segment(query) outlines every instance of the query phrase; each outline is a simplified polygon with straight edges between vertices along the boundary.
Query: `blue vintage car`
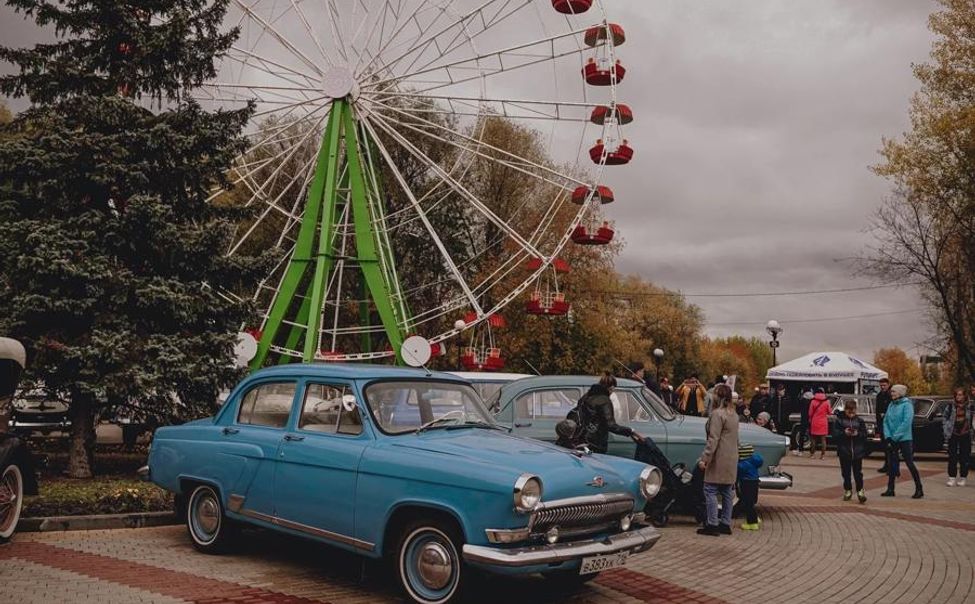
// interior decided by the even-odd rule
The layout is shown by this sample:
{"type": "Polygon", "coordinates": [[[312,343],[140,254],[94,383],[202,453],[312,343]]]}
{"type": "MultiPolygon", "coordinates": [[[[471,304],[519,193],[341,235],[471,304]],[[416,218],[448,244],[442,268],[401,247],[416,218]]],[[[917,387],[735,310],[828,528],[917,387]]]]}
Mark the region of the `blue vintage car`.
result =
{"type": "Polygon", "coordinates": [[[629,555],[652,548],[661,534],[643,523],[644,503],[658,493],[662,477],[658,468],[613,457],[574,452],[513,435],[493,420],[472,388],[455,376],[391,367],[324,364],[279,366],[258,371],[239,384],[215,417],[157,430],[144,471],[153,482],[175,493],[185,507],[187,528],[194,546],[203,552],[225,552],[241,522],[320,540],[372,558],[388,558],[406,594],[417,603],[443,603],[456,598],[471,567],[501,573],[540,573],[561,581],[582,582],[604,569],[622,565],[629,555]]]}
{"type": "MultiPolygon", "coordinates": [[[[499,421],[513,426],[516,434],[545,441],[555,442],[555,425],[564,418],[597,379],[590,376],[538,376],[512,381],[504,385],[489,403],[499,421]]],[[[672,462],[693,469],[706,443],[705,418],[683,416],[675,413],[657,396],[638,381],[620,378],[611,398],[617,422],[652,438],[672,462]]],[[[752,424],[741,424],[739,440],[753,444],[765,461],[760,478],[760,488],[780,490],[792,487],[792,477],[776,468],[788,449],[788,438],[752,424]]],[[[633,459],[637,445],[629,438],[610,434],[608,454],[633,459]]]]}

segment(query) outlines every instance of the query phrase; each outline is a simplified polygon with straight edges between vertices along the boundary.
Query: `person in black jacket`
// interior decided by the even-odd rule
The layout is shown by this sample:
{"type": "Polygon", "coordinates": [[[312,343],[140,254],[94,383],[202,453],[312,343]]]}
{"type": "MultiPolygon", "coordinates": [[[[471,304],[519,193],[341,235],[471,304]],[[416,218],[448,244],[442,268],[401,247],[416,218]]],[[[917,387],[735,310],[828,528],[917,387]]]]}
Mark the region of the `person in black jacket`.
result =
{"type": "Polygon", "coordinates": [[[630,438],[638,443],[643,441],[643,436],[628,427],[617,424],[610,395],[616,386],[616,379],[610,372],[605,372],[597,384],[592,385],[588,392],[579,401],[576,409],[570,412],[570,418],[579,423],[583,438],[593,452],[600,453],[606,453],[608,449],[608,436],[609,432],[630,438]]]}
{"type": "Polygon", "coordinates": [[[866,454],[867,442],[867,435],[865,421],[856,413],[856,400],[847,398],[842,412],[837,412],[833,426],[833,439],[836,444],[843,479],[844,495],[844,501],[852,500],[852,482],[855,481],[857,498],[861,504],[866,502],[863,480],[862,461],[866,454]],[[854,478],[851,482],[851,472],[854,478]]]}
{"type": "Polygon", "coordinates": [[[775,389],[775,393],[769,400],[767,411],[768,411],[779,433],[788,434],[791,429],[791,423],[789,420],[789,415],[795,405],[793,401],[786,391],[784,383],[778,383],[775,389]]]}
{"type": "MultiPolygon", "coordinates": [[[[875,405],[876,429],[880,442],[884,442],[883,429],[883,418],[892,400],[890,392],[890,383],[887,378],[883,378],[879,381],[880,389],[876,396],[875,405]]],[[[877,470],[880,473],[887,473],[888,469],[887,457],[885,455],[882,467],[877,470]]]]}

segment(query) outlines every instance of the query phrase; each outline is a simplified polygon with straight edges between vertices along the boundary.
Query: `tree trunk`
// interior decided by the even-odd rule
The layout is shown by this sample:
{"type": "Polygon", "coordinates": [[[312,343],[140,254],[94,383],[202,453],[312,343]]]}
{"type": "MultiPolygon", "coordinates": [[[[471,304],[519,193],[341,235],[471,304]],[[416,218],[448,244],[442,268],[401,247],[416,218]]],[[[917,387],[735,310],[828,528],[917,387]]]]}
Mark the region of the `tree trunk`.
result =
{"type": "Polygon", "coordinates": [[[71,424],[68,467],[66,472],[70,478],[91,478],[93,474],[94,450],[95,441],[94,434],[94,406],[92,396],[88,394],[75,394],[72,398],[68,413],[71,424]]]}

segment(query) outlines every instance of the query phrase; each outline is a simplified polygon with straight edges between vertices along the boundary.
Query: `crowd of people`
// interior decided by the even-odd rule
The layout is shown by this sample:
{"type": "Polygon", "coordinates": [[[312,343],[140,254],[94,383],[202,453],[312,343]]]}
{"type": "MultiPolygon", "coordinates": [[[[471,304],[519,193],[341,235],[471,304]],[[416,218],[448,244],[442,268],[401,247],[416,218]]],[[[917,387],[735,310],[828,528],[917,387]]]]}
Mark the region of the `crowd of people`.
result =
{"type": "MultiPolygon", "coordinates": [[[[707,516],[699,534],[713,536],[731,533],[732,492],[737,484],[745,521],[740,527],[745,530],[758,530],[761,520],[754,509],[758,498],[758,472],[764,461],[750,444],[738,442],[740,423],[753,423],[774,432],[784,433],[792,427],[794,417],[799,416],[791,446],[794,455],[803,455],[808,438],[810,458],[819,450],[819,459],[825,459],[828,435],[835,445],[843,487],[843,501],[851,501],[854,494],[861,505],[867,501],[864,485],[863,460],[869,453],[867,424],[858,412],[856,398],[843,399],[842,407],[834,411],[825,388],[808,389],[798,398],[789,397],[785,384],[779,382],[772,394],[767,383],[760,384],[752,398],[746,401],[726,383],[727,377],[719,376],[707,387],[692,373],[675,389],[666,376],[657,382],[646,374],[641,363],[628,366],[630,376],[641,380],[675,411],[684,415],[706,417],[707,442],[697,464],[704,474],[704,494],[707,516]]],[[[915,486],[913,499],[924,497],[923,485],[914,460],[913,433],[914,407],[906,386],[881,379],[875,402],[876,431],[885,453],[883,466],[877,471],[888,474],[888,486],[881,496],[893,498],[901,463],[907,467],[915,486]]],[[[975,387],[975,383],[967,390],[957,387],[952,394],[954,404],[943,420],[943,434],[948,453],[947,486],[965,486],[970,467],[975,409],[975,387]]]]}

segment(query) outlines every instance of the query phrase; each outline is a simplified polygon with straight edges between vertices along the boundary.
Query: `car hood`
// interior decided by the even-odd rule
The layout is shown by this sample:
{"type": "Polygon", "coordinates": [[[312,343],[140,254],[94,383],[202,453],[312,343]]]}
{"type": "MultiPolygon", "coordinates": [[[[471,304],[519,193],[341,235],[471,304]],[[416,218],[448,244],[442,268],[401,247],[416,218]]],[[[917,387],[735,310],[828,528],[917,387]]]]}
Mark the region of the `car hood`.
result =
{"type": "Polygon", "coordinates": [[[643,464],[630,460],[595,454],[578,456],[563,448],[543,442],[510,435],[503,432],[478,429],[432,430],[418,435],[404,435],[397,437],[393,447],[421,451],[444,457],[448,463],[458,462],[469,466],[488,465],[495,469],[507,468],[518,474],[527,473],[537,475],[542,479],[545,500],[624,491],[637,496],[637,480],[643,464]],[[599,488],[589,485],[601,477],[605,487],[599,488]]]}

